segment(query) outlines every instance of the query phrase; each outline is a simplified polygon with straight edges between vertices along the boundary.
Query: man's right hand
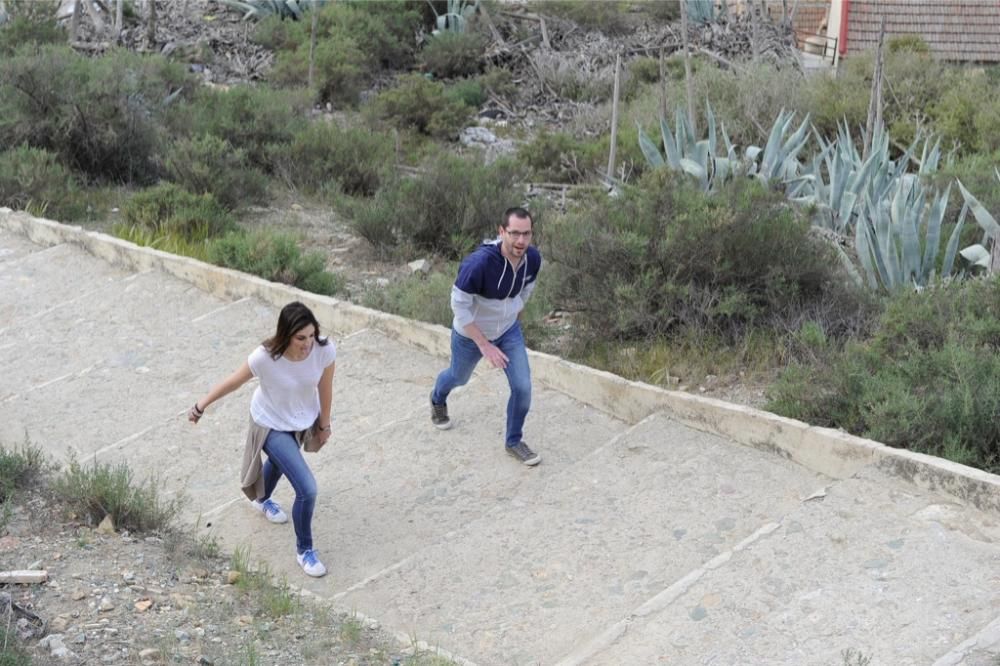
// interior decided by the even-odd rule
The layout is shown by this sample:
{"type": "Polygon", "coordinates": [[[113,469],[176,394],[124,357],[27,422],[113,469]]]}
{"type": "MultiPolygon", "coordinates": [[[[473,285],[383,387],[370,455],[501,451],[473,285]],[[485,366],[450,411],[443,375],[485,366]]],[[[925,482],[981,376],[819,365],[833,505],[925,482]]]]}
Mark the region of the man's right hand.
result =
{"type": "Polygon", "coordinates": [[[501,369],[507,368],[508,358],[498,347],[489,342],[487,342],[479,347],[482,355],[494,368],[501,369]]]}

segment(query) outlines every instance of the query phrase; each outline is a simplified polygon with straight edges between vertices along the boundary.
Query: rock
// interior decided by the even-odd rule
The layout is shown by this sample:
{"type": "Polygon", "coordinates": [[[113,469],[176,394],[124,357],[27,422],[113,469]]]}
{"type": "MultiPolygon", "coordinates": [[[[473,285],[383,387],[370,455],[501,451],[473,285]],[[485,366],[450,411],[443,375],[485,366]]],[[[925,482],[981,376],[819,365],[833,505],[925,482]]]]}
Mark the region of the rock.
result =
{"type": "Polygon", "coordinates": [[[426,259],[420,259],[407,263],[412,273],[417,273],[426,274],[430,272],[431,268],[431,262],[426,259]]]}
{"type": "Polygon", "coordinates": [[[58,615],[49,622],[48,629],[52,634],[60,634],[66,631],[70,623],[70,618],[65,615],[58,615]]]}
{"type": "Polygon", "coordinates": [[[0,537],[0,552],[12,550],[18,547],[20,540],[16,537],[9,535],[0,537]]]}
{"type": "Polygon", "coordinates": [[[75,644],[79,644],[81,645],[86,643],[86,635],[81,632],[75,636],[71,641],[75,644]]]}
{"type": "Polygon", "coordinates": [[[236,584],[240,580],[241,576],[241,572],[234,570],[229,570],[226,575],[226,580],[227,584],[231,585],[236,584]]]}
{"type": "Polygon", "coordinates": [[[135,602],[134,607],[137,612],[144,612],[153,606],[153,601],[148,597],[143,597],[135,602]]]}
{"type": "Polygon", "coordinates": [[[459,139],[462,144],[470,146],[478,144],[484,146],[496,143],[499,139],[492,131],[484,127],[474,126],[463,129],[459,135],[459,139]]]}
{"type": "Polygon", "coordinates": [[[172,604],[178,608],[183,609],[195,606],[195,602],[194,598],[188,595],[184,595],[179,593],[172,593],[169,597],[172,604]]]}
{"type": "Polygon", "coordinates": [[[126,571],[122,573],[123,582],[130,584],[135,582],[135,573],[132,571],[126,571]]]}
{"type": "Polygon", "coordinates": [[[88,595],[88,593],[82,589],[78,588],[71,593],[71,598],[75,601],[84,600],[88,595]]]}
{"type": "Polygon", "coordinates": [[[190,635],[185,631],[180,629],[176,629],[174,633],[177,640],[184,643],[191,641],[190,635]]]}
{"type": "Polygon", "coordinates": [[[98,533],[112,534],[115,532],[115,528],[114,524],[113,519],[110,514],[107,514],[101,522],[96,529],[98,533]]]}
{"type": "Polygon", "coordinates": [[[98,612],[107,612],[111,611],[115,609],[115,605],[112,601],[108,596],[103,596],[100,601],[98,605],[98,612]]]}
{"type": "Polygon", "coordinates": [[[214,661],[208,657],[204,655],[200,655],[198,658],[197,663],[204,666],[214,666],[214,661]]]}

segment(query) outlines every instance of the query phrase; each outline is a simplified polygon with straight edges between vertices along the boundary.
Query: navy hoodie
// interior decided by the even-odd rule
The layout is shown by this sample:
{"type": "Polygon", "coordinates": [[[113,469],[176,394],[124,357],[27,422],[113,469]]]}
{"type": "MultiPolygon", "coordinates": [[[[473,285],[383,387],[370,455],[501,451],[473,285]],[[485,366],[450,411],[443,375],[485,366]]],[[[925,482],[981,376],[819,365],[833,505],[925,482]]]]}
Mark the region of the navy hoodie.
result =
{"type": "Polygon", "coordinates": [[[462,261],[451,295],[451,306],[454,313],[453,327],[459,334],[466,335],[464,327],[472,323],[476,324],[489,340],[496,340],[513,325],[533,290],[542,262],[541,254],[536,247],[529,245],[517,270],[501,253],[499,239],[485,242],[462,261]]]}

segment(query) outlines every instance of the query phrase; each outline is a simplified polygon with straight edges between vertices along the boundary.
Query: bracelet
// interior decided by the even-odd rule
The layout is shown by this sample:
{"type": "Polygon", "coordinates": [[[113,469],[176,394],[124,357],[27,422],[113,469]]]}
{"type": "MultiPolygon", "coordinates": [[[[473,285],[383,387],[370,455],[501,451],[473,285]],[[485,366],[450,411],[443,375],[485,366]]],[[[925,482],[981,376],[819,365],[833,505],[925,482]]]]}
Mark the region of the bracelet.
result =
{"type": "Polygon", "coordinates": [[[328,425],[324,427],[319,427],[318,430],[321,431],[332,432],[332,425],[328,425]]]}
{"type": "Polygon", "coordinates": [[[197,402],[193,405],[193,410],[196,415],[200,417],[204,414],[204,410],[200,408],[199,407],[197,402]]]}

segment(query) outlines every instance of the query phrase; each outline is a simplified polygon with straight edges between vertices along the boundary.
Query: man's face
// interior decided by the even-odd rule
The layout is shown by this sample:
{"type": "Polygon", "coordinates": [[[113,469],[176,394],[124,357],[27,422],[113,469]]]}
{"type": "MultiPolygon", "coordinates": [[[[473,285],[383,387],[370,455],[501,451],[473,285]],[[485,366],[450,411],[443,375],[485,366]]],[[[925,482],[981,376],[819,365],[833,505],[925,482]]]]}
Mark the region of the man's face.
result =
{"type": "Polygon", "coordinates": [[[530,218],[525,218],[514,216],[510,216],[507,228],[500,227],[500,233],[504,254],[510,258],[518,260],[522,258],[532,240],[532,223],[530,218]]]}

